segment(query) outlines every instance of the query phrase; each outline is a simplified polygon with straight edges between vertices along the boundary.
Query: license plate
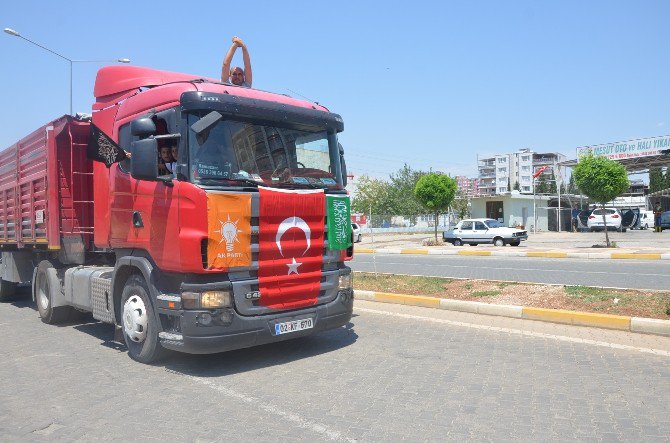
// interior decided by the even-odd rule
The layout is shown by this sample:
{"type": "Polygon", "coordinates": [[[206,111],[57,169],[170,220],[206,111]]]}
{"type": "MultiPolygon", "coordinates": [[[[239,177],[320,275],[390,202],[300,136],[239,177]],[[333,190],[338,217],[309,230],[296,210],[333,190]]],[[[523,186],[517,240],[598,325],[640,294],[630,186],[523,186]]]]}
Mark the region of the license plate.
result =
{"type": "Polygon", "coordinates": [[[280,323],[275,324],[275,335],[279,335],[313,328],[314,324],[312,318],[308,318],[306,319],[298,320],[280,323]]]}

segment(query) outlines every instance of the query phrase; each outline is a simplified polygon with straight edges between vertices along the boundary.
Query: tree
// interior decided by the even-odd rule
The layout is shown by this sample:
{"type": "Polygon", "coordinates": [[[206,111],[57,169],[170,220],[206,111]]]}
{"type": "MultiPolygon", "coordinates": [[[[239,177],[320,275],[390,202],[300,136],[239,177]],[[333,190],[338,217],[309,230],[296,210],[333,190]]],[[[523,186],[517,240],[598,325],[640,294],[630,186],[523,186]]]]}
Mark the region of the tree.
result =
{"type": "Polygon", "coordinates": [[[427,209],[434,213],[435,221],[435,241],[437,244],[437,230],[439,215],[440,211],[445,211],[449,206],[453,200],[456,194],[457,185],[455,180],[447,175],[435,173],[429,173],[419,178],[414,189],[414,194],[419,202],[427,209]]]}
{"type": "Polygon", "coordinates": [[[577,194],[578,191],[575,184],[574,179],[574,175],[573,173],[570,177],[569,183],[567,188],[567,192],[570,194],[577,194]]]}
{"type": "Polygon", "coordinates": [[[390,186],[388,182],[377,179],[373,179],[367,176],[361,176],[358,181],[358,185],[351,204],[351,208],[353,212],[364,213],[370,215],[370,209],[376,215],[391,213],[389,203],[390,186]]]}
{"type": "Polygon", "coordinates": [[[612,200],[627,190],[630,184],[628,178],[626,170],[621,164],[601,156],[595,156],[588,154],[579,158],[578,164],[574,167],[573,172],[576,184],[581,191],[590,198],[601,204],[603,221],[607,247],[611,247],[607,229],[604,207],[606,203],[612,200]]]}
{"type": "Polygon", "coordinates": [[[536,179],[535,190],[536,194],[544,194],[548,193],[548,187],[546,179],[543,173],[536,179]]]}
{"type": "Polygon", "coordinates": [[[452,209],[459,219],[464,219],[470,217],[469,206],[469,201],[468,197],[464,195],[461,191],[457,191],[456,195],[451,205],[452,209]]]}
{"type": "Polygon", "coordinates": [[[389,196],[389,204],[390,214],[408,216],[412,224],[415,224],[417,216],[423,214],[424,210],[421,204],[414,195],[414,191],[416,184],[420,177],[426,173],[422,171],[413,170],[409,165],[405,164],[398,171],[390,175],[389,196]]]}
{"type": "Polygon", "coordinates": [[[548,187],[548,193],[552,195],[554,195],[557,193],[556,180],[555,174],[552,172],[549,180],[548,187]]]}
{"type": "Polygon", "coordinates": [[[517,191],[520,191],[520,185],[518,181],[515,181],[515,184],[513,189],[517,191]]]}
{"type": "Polygon", "coordinates": [[[663,185],[663,188],[661,189],[665,189],[670,188],[670,168],[666,168],[663,185]]]}
{"type": "Polygon", "coordinates": [[[649,170],[649,192],[651,193],[656,192],[664,188],[664,179],[663,174],[660,167],[650,167],[649,170]]]}

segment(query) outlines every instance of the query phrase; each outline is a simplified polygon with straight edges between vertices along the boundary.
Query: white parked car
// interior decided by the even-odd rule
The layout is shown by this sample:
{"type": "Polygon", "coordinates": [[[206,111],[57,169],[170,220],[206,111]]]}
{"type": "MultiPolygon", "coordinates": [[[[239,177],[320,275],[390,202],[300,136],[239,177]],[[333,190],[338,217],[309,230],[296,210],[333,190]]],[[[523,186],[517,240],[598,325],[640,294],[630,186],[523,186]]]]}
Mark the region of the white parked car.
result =
{"type": "Polygon", "coordinates": [[[654,226],[654,215],[653,211],[641,210],[639,216],[639,220],[636,226],[640,229],[647,229],[654,226]]]}
{"type": "Polygon", "coordinates": [[[356,223],[352,223],[352,232],[353,242],[355,243],[360,242],[362,241],[362,237],[360,225],[356,223]]]}
{"type": "Polygon", "coordinates": [[[587,226],[591,231],[604,230],[606,221],[607,229],[610,230],[617,230],[625,233],[625,228],[622,229],[622,219],[621,214],[617,208],[597,208],[592,211],[588,218],[587,226]],[[605,216],[605,222],[603,221],[603,212],[605,216]]]}
{"type": "Polygon", "coordinates": [[[508,244],[512,246],[518,246],[523,241],[528,239],[528,232],[520,229],[504,227],[498,220],[481,218],[482,219],[468,219],[460,221],[453,229],[448,230],[443,233],[443,238],[445,242],[449,242],[456,246],[467,244],[474,246],[481,243],[491,243],[497,246],[504,246],[508,244]]]}

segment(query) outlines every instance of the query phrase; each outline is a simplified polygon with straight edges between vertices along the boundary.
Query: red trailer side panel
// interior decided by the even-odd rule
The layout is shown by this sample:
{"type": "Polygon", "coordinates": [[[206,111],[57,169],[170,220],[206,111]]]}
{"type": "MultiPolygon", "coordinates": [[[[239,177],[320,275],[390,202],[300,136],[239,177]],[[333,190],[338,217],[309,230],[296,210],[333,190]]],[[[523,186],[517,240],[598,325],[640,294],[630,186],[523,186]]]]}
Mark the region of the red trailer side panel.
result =
{"type": "Polygon", "coordinates": [[[42,245],[51,249],[61,248],[63,238],[74,236],[88,245],[92,236],[92,162],[86,158],[86,146],[88,138],[89,122],[75,121],[68,115],[49,123],[0,153],[0,222],[0,247],[24,247],[28,245],[42,245]]]}

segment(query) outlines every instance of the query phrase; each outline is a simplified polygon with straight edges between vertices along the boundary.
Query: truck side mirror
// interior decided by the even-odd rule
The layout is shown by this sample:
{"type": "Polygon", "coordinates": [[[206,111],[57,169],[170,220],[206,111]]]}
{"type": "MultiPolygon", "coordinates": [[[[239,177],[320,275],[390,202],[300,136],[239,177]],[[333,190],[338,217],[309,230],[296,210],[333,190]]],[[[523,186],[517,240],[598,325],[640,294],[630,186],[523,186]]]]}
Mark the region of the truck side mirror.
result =
{"type": "Polygon", "coordinates": [[[131,143],[131,151],[130,172],[132,177],[139,180],[147,180],[156,181],[158,176],[158,143],[156,139],[152,138],[140,140],[131,143]]]}
{"type": "Polygon", "coordinates": [[[338,144],[339,152],[341,167],[342,178],[343,186],[346,187],[347,185],[347,179],[348,181],[346,163],[344,156],[344,151],[343,147],[339,142],[338,144]]]}
{"type": "Polygon", "coordinates": [[[140,138],[145,138],[156,133],[156,126],[154,122],[151,118],[147,117],[142,117],[132,121],[130,126],[131,134],[140,138]]]}

